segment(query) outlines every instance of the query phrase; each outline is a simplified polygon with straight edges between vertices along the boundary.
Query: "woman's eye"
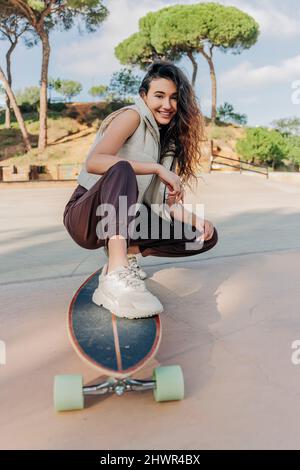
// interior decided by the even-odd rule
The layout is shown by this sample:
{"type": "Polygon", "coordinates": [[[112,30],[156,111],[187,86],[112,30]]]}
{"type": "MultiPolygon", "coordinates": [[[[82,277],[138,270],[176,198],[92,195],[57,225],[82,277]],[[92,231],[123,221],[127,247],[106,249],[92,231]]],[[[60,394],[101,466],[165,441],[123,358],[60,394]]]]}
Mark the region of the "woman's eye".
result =
{"type": "MultiPolygon", "coordinates": [[[[163,96],[156,95],[157,98],[163,98],[163,96]]],[[[171,98],[177,100],[177,97],[176,97],[171,98]]]]}

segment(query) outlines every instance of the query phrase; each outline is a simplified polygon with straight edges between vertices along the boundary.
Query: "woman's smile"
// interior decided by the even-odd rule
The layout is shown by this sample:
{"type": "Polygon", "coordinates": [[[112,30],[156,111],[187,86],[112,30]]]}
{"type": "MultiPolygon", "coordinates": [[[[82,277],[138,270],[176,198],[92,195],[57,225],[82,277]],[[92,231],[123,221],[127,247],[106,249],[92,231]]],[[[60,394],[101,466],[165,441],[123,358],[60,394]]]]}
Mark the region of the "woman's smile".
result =
{"type": "Polygon", "coordinates": [[[167,112],[157,111],[158,114],[162,117],[167,119],[171,117],[173,114],[173,112],[167,112]]]}
{"type": "Polygon", "coordinates": [[[172,115],[172,112],[158,111],[164,116],[170,117],[168,116],[172,115]]]}

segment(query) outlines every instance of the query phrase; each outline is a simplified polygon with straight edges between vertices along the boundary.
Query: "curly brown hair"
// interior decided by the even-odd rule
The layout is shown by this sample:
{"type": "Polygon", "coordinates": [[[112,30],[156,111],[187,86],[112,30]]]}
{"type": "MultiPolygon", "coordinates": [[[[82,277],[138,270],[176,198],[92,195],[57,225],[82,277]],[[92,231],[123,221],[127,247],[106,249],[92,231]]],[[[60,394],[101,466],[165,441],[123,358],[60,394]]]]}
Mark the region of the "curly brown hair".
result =
{"type": "Polygon", "coordinates": [[[177,173],[181,178],[182,184],[188,184],[191,179],[196,177],[196,173],[199,168],[202,155],[201,146],[201,141],[205,140],[205,130],[204,119],[197,101],[194,90],[185,74],[175,65],[171,61],[165,60],[155,60],[147,70],[147,73],[143,79],[139,88],[139,95],[143,92],[147,94],[152,80],[158,78],[165,78],[173,81],[177,88],[178,95],[177,102],[177,113],[168,125],[164,126],[164,131],[162,134],[161,157],[175,144],[175,152],[177,163],[177,173]]]}

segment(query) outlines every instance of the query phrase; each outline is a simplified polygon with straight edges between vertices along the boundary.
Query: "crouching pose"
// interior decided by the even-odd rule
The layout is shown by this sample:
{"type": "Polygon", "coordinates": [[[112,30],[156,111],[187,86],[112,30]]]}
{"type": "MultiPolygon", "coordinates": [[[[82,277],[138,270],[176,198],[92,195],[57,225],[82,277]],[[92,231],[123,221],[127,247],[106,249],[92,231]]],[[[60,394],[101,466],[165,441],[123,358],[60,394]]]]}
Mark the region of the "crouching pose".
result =
{"type": "Polygon", "coordinates": [[[138,96],[134,104],[114,111],[104,119],[88,154],[78,178],[78,185],[67,204],[64,213],[64,224],[72,239],[81,247],[92,250],[103,247],[108,259],[99,277],[99,284],[93,295],[94,302],[105,307],[118,316],[132,319],[150,316],[163,312],[163,307],[159,299],[148,290],[144,281],[146,274],[137,263],[140,256],[175,257],[192,256],[209,250],[215,246],[218,240],[218,234],[212,223],[200,217],[198,212],[188,211],[184,206],[184,187],[195,175],[195,169],[200,162],[201,156],[199,145],[203,131],[203,119],[192,87],[183,72],[171,62],[158,60],[152,63],[140,85],[138,96]]]}

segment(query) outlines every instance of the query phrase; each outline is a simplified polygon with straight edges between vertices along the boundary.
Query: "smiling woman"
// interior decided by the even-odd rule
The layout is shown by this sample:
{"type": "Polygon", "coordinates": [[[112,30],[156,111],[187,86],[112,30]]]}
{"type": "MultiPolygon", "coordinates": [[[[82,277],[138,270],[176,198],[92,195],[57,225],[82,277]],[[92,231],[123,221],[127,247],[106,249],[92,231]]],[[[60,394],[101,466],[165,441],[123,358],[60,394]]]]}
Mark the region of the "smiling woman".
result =
{"type": "Polygon", "coordinates": [[[168,217],[164,217],[155,211],[154,207],[165,202],[165,190],[160,192],[160,183],[169,190],[167,201],[172,198],[177,202],[183,199],[183,184],[195,175],[195,168],[201,157],[199,145],[202,135],[202,116],[191,85],[181,70],[169,61],[156,61],[150,67],[139,88],[139,93],[134,105],[126,106],[112,113],[103,121],[78,178],[79,184],[65,208],[64,223],[73,240],[83,248],[92,249],[104,247],[109,259],[99,278],[99,284],[93,295],[93,302],[100,306],[102,305],[118,316],[132,319],[151,316],[164,311],[160,300],[148,290],[144,282],[145,274],[140,268],[136,259],[128,259],[127,254],[136,254],[169,257],[192,256],[209,250],[217,243],[218,235],[212,224],[199,218],[193,213],[191,230],[187,212],[169,208],[168,217]],[[198,243],[204,230],[203,243],[198,243]],[[125,207],[122,202],[123,197],[126,201],[125,207]]]}
{"type": "Polygon", "coordinates": [[[159,123],[165,126],[175,114],[177,111],[177,101],[178,93],[176,90],[176,85],[172,81],[165,79],[161,79],[158,81],[157,79],[152,81],[152,85],[147,95],[143,93],[143,98],[145,102],[150,109],[153,113],[159,123]],[[160,90],[163,88],[165,90],[160,90]]]}
{"type": "Polygon", "coordinates": [[[161,149],[161,154],[164,155],[174,145],[176,149],[176,161],[178,169],[178,174],[181,178],[182,183],[188,183],[191,179],[195,178],[195,169],[200,167],[202,154],[201,147],[201,142],[204,138],[204,120],[193,89],[188,80],[179,68],[167,70],[160,65],[161,61],[156,61],[150,68],[143,80],[139,89],[139,93],[148,107],[151,111],[158,125],[165,128],[163,145],[161,149]]]}

